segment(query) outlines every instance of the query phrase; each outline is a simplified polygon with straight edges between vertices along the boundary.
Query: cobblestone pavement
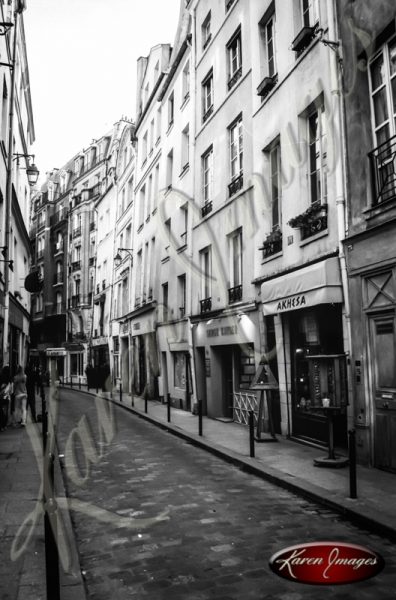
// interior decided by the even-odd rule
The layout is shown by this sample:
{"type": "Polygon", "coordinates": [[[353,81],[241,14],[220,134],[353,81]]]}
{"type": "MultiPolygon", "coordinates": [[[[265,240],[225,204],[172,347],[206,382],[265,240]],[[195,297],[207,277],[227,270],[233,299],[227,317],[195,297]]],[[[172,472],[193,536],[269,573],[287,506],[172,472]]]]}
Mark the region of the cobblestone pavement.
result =
{"type": "Polygon", "coordinates": [[[109,403],[79,393],[61,390],[60,394],[58,436],[65,466],[65,472],[82,567],[89,597],[98,600],[118,599],[183,600],[262,600],[267,599],[292,600],[325,598],[370,600],[374,597],[384,600],[396,598],[396,562],[391,543],[343,521],[338,515],[246,473],[109,403]],[[286,581],[272,574],[267,561],[274,552],[293,544],[322,540],[340,541],[365,545],[382,554],[386,562],[385,570],[375,578],[356,584],[320,588],[286,581]]]}

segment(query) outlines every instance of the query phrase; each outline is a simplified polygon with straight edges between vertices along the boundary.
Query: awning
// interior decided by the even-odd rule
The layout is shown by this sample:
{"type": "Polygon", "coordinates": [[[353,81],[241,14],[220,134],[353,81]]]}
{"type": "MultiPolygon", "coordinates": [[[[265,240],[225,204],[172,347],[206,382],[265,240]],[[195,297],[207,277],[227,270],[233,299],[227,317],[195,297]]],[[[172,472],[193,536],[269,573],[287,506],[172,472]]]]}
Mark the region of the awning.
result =
{"type": "Polygon", "coordinates": [[[273,280],[263,283],[261,287],[261,296],[264,315],[271,315],[327,303],[343,303],[343,298],[340,271],[337,256],[301,269],[273,280]]]}

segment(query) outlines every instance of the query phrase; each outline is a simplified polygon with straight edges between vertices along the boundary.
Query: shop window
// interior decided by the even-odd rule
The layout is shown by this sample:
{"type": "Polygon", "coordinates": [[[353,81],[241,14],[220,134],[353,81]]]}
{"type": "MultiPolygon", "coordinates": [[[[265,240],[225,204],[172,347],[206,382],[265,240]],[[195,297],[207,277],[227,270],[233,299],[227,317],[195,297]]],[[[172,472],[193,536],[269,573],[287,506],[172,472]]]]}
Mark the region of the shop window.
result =
{"type": "Polygon", "coordinates": [[[182,352],[173,352],[174,362],[174,386],[181,389],[186,390],[186,354],[182,352]]]}
{"type": "Polygon", "coordinates": [[[83,355],[80,353],[72,353],[74,354],[70,354],[70,374],[73,376],[79,376],[83,375],[83,355]]]}
{"type": "Polygon", "coordinates": [[[255,366],[254,347],[252,343],[248,345],[241,346],[239,353],[239,390],[249,390],[254,377],[255,371],[255,366]]]}

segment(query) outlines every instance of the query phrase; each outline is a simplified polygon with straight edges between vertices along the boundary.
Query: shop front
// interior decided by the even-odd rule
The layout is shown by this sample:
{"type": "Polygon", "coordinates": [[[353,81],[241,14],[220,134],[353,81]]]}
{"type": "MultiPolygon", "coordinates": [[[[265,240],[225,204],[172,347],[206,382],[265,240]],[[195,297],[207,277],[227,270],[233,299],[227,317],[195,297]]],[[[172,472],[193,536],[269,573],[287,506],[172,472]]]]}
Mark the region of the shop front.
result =
{"type": "Polygon", "coordinates": [[[248,394],[260,356],[260,336],[257,310],[246,310],[242,313],[210,319],[206,322],[202,321],[194,326],[195,363],[198,399],[202,399],[205,413],[212,418],[228,420],[235,420],[235,400],[242,394],[248,394]]]}
{"type": "Polygon", "coordinates": [[[140,314],[131,320],[131,325],[132,345],[131,349],[132,363],[131,370],[132,382],[131,382],[133,394],[140,396],[147,395],[150,399],[158,398],[158,378],[159,374],[158,355],[155,325],[155,312],[151,309],[149,313],[140,314]]]}
{"type": "Polygon", "coordinates": [[[281,349],[278,347],[283,370],[282,379],[285,383],[282,393],[288,395],[284,404],[287,408],[286,418],[290,419],[289,430],[291,436],[303,441],[321,445],[328,445],[329,418],[333,421],[335,446],[345,447],[347,443],[347,370],[344,348],[343,321],[343,297],[338,262],[338,258],[331,258],[265,283],[261,287],[264,314],[266,321],[277,316],[278,334],[282,341],[281,349]]]}
{"type": "Polygon", "coordinates": [[[161,324],[157,330],[157,334],[160,357],[161,374],[159,378],[159,396],[162,401],[166,401],[169,393],[171,404],[172,405],[183,410],[190,411],[194,409],[195,400],[194,387],[194,371],[192,357],[192,340],[190,340],[189,322],[185,320],[171,323],[161,324]]]}

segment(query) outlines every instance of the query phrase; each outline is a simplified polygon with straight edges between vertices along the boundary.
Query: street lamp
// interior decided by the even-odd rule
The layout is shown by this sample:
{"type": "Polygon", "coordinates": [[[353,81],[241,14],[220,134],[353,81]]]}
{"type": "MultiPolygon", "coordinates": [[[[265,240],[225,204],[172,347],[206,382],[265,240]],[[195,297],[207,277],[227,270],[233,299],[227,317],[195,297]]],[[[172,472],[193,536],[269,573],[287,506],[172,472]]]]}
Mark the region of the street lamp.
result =
{"type": "Polygon", "coordinates": [[[132,261],[133,253],[133,249],[131,248],[118,248],[116,256],[114,258],[114,262],[117,268],[118,267],[119,267],[123,259],[120,253],[122,252],[126,252],[131,259],[132,261]]]}
{"type": "Polygon", "coordinates": [[[34,155],[30,154],[14,153],[14,156],[17,161],[17,165],[19,165],[19,161],[20,157],[24,157],[27,159],[32,157],[32,164],[29,163],[26,168],[26,172],[29,184],[31,187],[36,185],[39,175],[39,171],[37,167],[34,163],[34,155]]]}

